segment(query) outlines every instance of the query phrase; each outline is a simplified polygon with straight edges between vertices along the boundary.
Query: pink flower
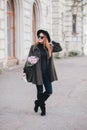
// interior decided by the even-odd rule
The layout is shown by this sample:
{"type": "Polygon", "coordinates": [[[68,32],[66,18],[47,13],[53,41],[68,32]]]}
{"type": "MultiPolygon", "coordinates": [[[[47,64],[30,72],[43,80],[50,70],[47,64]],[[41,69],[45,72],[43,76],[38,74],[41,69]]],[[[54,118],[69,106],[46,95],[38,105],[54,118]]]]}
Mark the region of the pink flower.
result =
{"type": "Polygon", "coordinates": [[[27,60],[30,65],[31,66],[37,63],[39,59],[38,57],[34,56],[30,56],[30,58],[29,56],[27,60]]]}

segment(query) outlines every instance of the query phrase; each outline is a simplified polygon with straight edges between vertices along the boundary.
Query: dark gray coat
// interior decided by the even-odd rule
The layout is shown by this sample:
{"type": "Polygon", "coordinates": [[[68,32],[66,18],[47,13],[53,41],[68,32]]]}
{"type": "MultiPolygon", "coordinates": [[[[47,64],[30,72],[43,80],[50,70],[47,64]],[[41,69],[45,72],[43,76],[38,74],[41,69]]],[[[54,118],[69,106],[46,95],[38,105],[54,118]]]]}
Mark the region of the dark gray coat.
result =
{"type": "MultiPolygon", "coordinates": [[[[27,81],[30,82],[34,83],[35,84],[42,85],[43,83],[42,75],[41,70],[41,57],[39,48],[36,46],[36,48],[33,44],[30,49],[28,57],[29,56],[36,56],[40,58],[38,62],[33,66],[30,68],[28,70],[25,63],[24,72],[26,73],[27,77],[27,81]]],[[[52,82],[56,80],[57,80],[57,75],[55,69],[53,59],[53,55],[50,59],[48,56],[47,61],[47,64],[50,77],[50,82],[52,82]]],[[[45,48],[47,53],[47,57],[48,55],[48,52],[46,48],[45,48]]]]}

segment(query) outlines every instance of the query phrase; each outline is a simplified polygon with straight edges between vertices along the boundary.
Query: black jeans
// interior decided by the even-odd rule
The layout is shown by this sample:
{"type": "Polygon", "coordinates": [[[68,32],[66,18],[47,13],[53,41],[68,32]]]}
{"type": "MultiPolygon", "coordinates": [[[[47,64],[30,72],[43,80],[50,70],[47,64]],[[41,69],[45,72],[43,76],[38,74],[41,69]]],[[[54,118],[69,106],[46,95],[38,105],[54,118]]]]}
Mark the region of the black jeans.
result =
{"type": "Polygon", "coordinates": [[[46,73],[44,74],[43,72],[43,85],[36,85],[37,91],[37,98],[40,103],[44,103],[52,93],[52,85],[50,81],[48,73],[46,73]],[[43,92],[44,89],[45,87],[45,91],[43,92]],[[44,88],[43,87],[44,84],[44,88]]]}

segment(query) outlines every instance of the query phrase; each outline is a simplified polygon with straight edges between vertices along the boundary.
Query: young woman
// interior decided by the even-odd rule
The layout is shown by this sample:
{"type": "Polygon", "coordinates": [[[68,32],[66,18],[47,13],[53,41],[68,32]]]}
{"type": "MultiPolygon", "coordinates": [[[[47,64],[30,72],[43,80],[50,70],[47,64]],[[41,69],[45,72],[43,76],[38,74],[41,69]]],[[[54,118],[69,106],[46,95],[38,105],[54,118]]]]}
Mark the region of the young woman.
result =
{"type": "MultiPolygon", "coordinates": [[[[38,62],[34,65],[32,70],[31,72],[31,76],[27,77],[27,79],[28,81],[33,83],[36,84],[37,94],[37,99],[35,101],[34,111],[37,112],[38,112],[38,108],[40,107],[41,111],[41,116],[47,115],[46,114],[46,106],[45,102],[52,93],[52,86],[51,82],[55,81],[56,79],[57,81],[57,77],[53,61],[52,51],[53,49],[52,45],[50,43],[50,37],[48,32],[44,30],[38,30],[37,33],[37,38],[38,38],[37,42],[33,45],[31,47],[29,54],[29,56],[35,56],[39,57],[39,58],[38,62]],[[43,90],[43,86],[45,90],[44,92],[43,90]]],[[[24,71],[26,74],[26,66],[25,64],[24,71]]]]}

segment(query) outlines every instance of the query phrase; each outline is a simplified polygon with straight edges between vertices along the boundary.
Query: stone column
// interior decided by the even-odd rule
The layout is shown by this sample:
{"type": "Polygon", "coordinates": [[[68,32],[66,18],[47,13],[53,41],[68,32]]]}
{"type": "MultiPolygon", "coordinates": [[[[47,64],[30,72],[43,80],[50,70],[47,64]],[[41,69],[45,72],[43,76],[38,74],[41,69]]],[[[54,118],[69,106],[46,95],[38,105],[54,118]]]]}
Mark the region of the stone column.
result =
{"type": "Polygon", "coordinates": [[[0,64],[2,64],[5,58],[5,1],[4,0],[0,0],[0,64]]]}

